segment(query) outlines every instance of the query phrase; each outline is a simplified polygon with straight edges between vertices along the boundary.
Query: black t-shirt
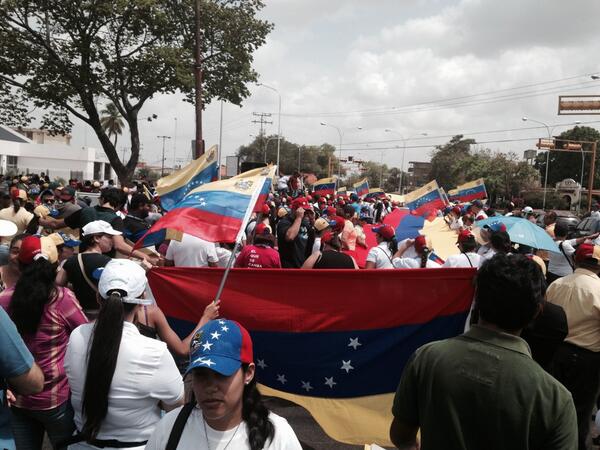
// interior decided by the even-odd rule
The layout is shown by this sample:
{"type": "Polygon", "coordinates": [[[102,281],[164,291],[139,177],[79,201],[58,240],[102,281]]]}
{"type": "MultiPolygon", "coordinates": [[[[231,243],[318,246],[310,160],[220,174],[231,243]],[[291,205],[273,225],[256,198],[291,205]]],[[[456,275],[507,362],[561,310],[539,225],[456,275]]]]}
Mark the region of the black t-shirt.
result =
{"type": "Polygon", "coordinates": [[[127,215],[124,220],[125,237],[133,242],[137,242],[145,233],[150,227],[150,224],[143,219],[132,215],[127,215]]]}
{"type": "Polygon", "coordinates": [[[286,241],[285,236],[288,229],[292,226],[292,222],[289,218],[285,217],[278,223],[277,228],[278,248],[280,255],[281,264],[283,268],[300,268],[311,252],[314,241],[314,231],[308,219],[304,218],[300,226],[298,234],[294,240],[290,242],[286,241]]]}
{"type": "Polygon", "coordinates": [[[95,206],[93,207],[83,208],[73,213],[64,219],[67,226],[74,229],[78,228],[82,228],[88,223],[95,220],[103,220],[109,223],[113,229],[123,232],[124,228],[124,224],[122,219],[112,209],[100,206],[95,206]]]}
{"type": "Polygon", "coordinates": [[[314,269],[355,269],[354,264],[351,257],[349,255],[339,252],[331,250],[326,250],[322,252],[321,256],[313,266],[314,269]]]}
{"type": "MultiPolygon", "coordinates": [[[[63,267],[67,274],[67,277],[73,288],[74,293],[83,309],[98,309],[98,304],[96,300],[96,291],[92,289],[83,276],[81,272],[78,260],[78,256],[75,255],[68,258],[64,263],[63,267]]],[[[82,253],[82,259],[85,272],[90,281],[97,286],[98,281],[94,272],[98,269],[104,267],[111,259],[110,257],[99,253],[82,253]]]]}

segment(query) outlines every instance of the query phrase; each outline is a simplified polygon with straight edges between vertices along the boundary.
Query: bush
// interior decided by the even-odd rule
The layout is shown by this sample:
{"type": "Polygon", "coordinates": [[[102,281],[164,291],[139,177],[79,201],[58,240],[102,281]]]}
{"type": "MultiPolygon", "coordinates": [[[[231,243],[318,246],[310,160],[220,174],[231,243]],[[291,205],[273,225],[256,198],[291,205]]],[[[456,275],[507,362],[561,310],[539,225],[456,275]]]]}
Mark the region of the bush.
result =
{"type": "MultiPolygon", "coordinates": [[[[546,209],[569,210],[569,202],[564,198],[556,193],[552,192],[548,192],[546,195],[546,209]]],[[[541,209],[543,205],[543,192],[525,192],[522,196],[525,202],[525,206],[530,206],[535,209],[541,209]]],[[[582,201],[583,204],[583,198],[582,201]]]]}

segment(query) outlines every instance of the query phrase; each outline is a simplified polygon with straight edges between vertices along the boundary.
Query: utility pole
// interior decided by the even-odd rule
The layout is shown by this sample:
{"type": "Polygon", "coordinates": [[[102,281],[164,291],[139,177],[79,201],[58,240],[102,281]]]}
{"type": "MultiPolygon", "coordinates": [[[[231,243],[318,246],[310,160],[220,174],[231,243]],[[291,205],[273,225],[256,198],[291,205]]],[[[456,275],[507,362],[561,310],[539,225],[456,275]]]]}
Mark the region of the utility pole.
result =
{"type": "Polygon", "coordinates": [[[202,127],[202,112],[203,108],[202,85],[202,41],[201,18],[201,8],[202,0],[195,0],[195,63],[194,67],[195,83],[195,104],[196,126],[196,140],[193,159],[196,159],[204,153],[204,145],[202,127]]]}
{"type": "Polygon", "coordinates": [[[253,112],[252,115],[259,118],[258,120],[253,120],[252,123],[256,123],[260,125],[259,137],[261,138],[263,145],[265,157],[265,164],[266,162],[266,147],[264,130],[264,126],[268,124],[272,124],[274,122],[266,120],[273,115],[270,113],[259,113],[253,112]]]}
{"type": "Polygon", "coordinates": [[[169,136],[157,136],[157,138],[162,139],[163,143],[162,144],[162,150],[161,169],[161,177],[164,177],[165,156],[165,143],[166,139],[171,139],[171,137],[169,136]]]}

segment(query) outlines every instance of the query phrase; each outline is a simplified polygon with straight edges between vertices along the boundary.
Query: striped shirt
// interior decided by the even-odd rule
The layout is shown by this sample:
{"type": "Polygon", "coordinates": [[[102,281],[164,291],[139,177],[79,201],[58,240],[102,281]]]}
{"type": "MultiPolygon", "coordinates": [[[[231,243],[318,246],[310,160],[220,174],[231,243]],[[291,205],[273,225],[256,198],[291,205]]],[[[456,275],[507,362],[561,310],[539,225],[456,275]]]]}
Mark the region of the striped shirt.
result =
{"type": "MultiPolygon", "coordinates": [[[[44,374],[44,389],[38,394],[25,396],[17,395],[16,407],[34,410],[46,410],[56,408],[69,399],[70,392],[63,364],[67,345],[71,332],[80,325],[88,322],[76,298],[71,290],[63,287],[57,287],[55,297],[46,304],[41,319],[37,332],[32,335],[24,336],[23,339],[32,355],[44,374]]],[[[14,289],[7,289],[0,294],[0,305],[8,312],[14,289]]]]}

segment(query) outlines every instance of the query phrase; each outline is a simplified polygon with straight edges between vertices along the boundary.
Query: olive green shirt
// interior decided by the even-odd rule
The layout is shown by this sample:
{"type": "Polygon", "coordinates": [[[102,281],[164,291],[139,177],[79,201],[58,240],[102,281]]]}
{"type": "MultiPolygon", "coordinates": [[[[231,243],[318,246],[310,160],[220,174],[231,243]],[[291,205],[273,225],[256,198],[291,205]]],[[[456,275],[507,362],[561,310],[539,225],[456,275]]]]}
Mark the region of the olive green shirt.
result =
{"type": "Polygon", "coordinates": [[[519,337],[474,325],[467,333],[457,337],[428,344],[418,349],[406,365],[395,396],[392,412],[396,419],[404,423],[421,428],[421,450],[427,450],[508,450],[572,450],[577,448],[577,423],[574,405],[569,391],[533,361],[528,344],[519,337]]]}

